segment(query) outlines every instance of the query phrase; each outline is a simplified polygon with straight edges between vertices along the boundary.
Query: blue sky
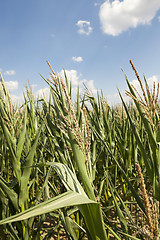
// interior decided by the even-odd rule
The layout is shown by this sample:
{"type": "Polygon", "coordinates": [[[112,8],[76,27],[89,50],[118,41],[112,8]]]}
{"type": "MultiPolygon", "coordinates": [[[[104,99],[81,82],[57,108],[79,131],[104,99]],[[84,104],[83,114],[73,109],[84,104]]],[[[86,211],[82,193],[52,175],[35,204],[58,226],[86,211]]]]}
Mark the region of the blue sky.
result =
{"type": "Polygon", "coordinates": [[[123,92],[126,88],[125,79],[121,70],[121,66],[130,80],[136,84],[134,74],[128,61],[132,59],[140,75],[144,73],[150,82],[156,81],[160,81],[160,0],[115,0],[111,1],[93,0],[31,0],[26,1],[22,0],[0,0],[0,7],[1,11],[0,18],[0,70],[14,101],[17,100],[21,101],[22,93],[29,80],[35,94],[40,94],[42,90],[47,92],[47,85],[39,75],[40,72],[47,79],[49,70],[46,60],[50,62],[55,72],[60,73],[64,67],[75,88],[79,82],[80,87],[83,81],[95,94],[95,89],[102,89],[105,97],[112,103],[118,101],[117,91],[117,87],[123,92]]]}

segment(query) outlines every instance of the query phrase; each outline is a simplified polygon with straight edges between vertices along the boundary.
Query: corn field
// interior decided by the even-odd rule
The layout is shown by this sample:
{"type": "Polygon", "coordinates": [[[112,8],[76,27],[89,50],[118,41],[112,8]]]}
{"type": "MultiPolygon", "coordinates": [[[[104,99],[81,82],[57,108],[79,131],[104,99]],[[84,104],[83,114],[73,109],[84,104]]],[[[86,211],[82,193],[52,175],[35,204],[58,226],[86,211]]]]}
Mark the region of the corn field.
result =
{"type": "Polygon", "coordinates": [[[101,93],[94,97],[88,89],[81,95],[77,89],[77,96],[76,101],[72,101],[72,86],[65,74],[65,80],[55,73],[49,63],[50,73],[50,78],[42,78],[50,88],[49,100],[34,97],[31,89],[27,86],[23,105],[19,106],[12,103],[9,92],[1,75],[0,105],[0,239],[27,240],[68,239],[72,240],[85,239],[93,240],[118,239],[152,239],[156,240],[160,239],[159,222],[160,180],[160,119],[159,86],[154,83],[151,90],[145,77],[141,80],[131,60],[131,66],[139,82],[141,93],[132,85],[124,73],[124,79],[129,87],[126,93],[130,98],[130,102],[125,103],[120,91],[119,94],[122,104],[111,108],[101,93]]]}

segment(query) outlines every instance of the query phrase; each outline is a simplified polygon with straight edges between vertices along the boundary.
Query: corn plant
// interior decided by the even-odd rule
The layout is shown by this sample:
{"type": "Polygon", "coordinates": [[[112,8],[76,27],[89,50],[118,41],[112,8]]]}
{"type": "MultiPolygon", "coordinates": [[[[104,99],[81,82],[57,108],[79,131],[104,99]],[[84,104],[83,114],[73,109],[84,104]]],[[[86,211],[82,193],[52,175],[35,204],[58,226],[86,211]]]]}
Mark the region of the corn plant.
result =
{"type": "MultiPolygon", "coordinates": [[[[31,203],[30,198],[30,188],[32,188],[33,183],[35,178],[34,178],[32,170],[30,167],[35,161],[35,153],[38,154],[36,151],[38,145],[38,141],[43,127],[43,124],[40,125],[31,132],[28,124],[31,120],[30,111],[28,107],[27,102],[24,104],[23,108],[19,109],[12,104],[9,94],[5,86],[3,78],[1,77],[2,91],[3,95],[1,95],[0,102],[0,111],[1,133],[3,144],[1,155],[1,174],[0,178],[1,204],[2,208],[1,217],[3,219],[11,215],[15,214],[28,208],[31,203]]],[[[33,220],[32,222],[32,218],[29,222],[25,221],[25,222],[18,223],[14,226],[10,224],[6,226],[7,232],[13,239],[29,239],[29,233],[32,228],[33,220]]],[[[32,120],[32,127],[33,125],[33,118],[32,120]]]]}
{"type": "Polygon", "coordinates": [[[125,76],[129,89],[126,93],[134,100],[135,106],[131,103],[126,104],[120,94],[122,105],[111,108],[102,95],[98,94],[96,99],[86,87],[86,91],[81,97],[78,88],[76,103],[72,102],[72,86],[64,72],[65,80],[55,73],[48,62],[51,71],[50,78],[46,79],[42,77],[50,88],[49,102],[44,98],[34,99],[32,90],[26,87],[27,94],[23,96],[25,103],[19,108],[12,105],[9,94],[1,77],[3,87],[0,101],[1,107],[0,113],[1,121],[0,133],[1,137],[0,162],[0,190],[1,217],[0,224],[4,225],[5,234],[0,227],[3,238],[7,234],[12,239],[49,239],[53,236],[59,238],[63,230],[67,239],[108,239],[112,238],[117,239],[159,239],[159,163],[159,115],[158,96],[159,88],[154,87],[151,93],[145,78],[146,92],[135,68],[131,62],[142,89],[143,97],[138,93],[125,76]],[[43,225],[49,217],[55,221],[54,226],[43,236],[43,225]],[[36,234],[33,228],[37,229],[36,234]]]}

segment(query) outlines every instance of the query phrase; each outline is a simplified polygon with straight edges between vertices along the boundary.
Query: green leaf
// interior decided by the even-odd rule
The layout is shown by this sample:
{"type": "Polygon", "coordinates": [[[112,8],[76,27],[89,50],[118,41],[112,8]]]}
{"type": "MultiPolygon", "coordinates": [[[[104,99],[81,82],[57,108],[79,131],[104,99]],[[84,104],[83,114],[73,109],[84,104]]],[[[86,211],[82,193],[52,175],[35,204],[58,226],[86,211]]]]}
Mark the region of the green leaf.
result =
{"type": "Polygon", "coordinates": [[[107,228],[111,233],[112,234],[114,234],[112,235],[116,238],[114,239],[121,240],[121,239],[109,226],[105,224],[105,225],[107,228]]]}
{"type": "Polygon", "coordinates": [[[140,240],[140,239],[132,236],[123,232],[120,231],[118,232],[127,237],[129,237],[129,239],[140,240]]]}
{"type": "Polygon", "coordinates": [[[88,175],[87,170],[85,163],[85,157],[76,140],[73,134],[70,130],[68,130],[71,146],[72,148],[75,161],[78,167],[78,170],[82,181],[84,185],[84,187],[89,198],[95,201],[96,199],[94,194],[94,190],[93,189],[91,180],[88,175]]]}
{"type": "Polygon", "coordinates": [[[15,215],[7,218],[0,221],[0,225],[12,222],[25,220],[26,219],[40,215],[50,212],[54,211],[54,210],[66,207],[84,204],[91,203],[97,204],[97,203],[89,199],[88,197],[72,191],[68,191],[66,192],[48,200],[22,212],[15,215]]]}
{"type": "Polygon", "coordinates": [[[12,164],[16,177],[19,183],[20,181],[20,175],[21,171],[20,170],[20,166],[17,161],[16,154],[16,140],[11,134],[8,129],[8,128],[5,123],[2,117],[1,116],[1,121],[4,134],[8,145],[11,153],[11,156],[12,164]]]}
{"type": "Polygon", "coordinates": [[[10,187],[8,185],[6,181],[0,176],[0,187],[11,201],[16,211],[18,211],[19,207],[18,206],[18,196],[16,192],[10,187]]]}
{"type": "Polygon", "coordinates": [[[43,125],[44,124],[42,124],[35,138],[34,144],[33,144],[29,153],[25,161],[25,164],[22,176],[21,177],[20,193],[19,198],[19,204],[22,208],[22,206],[27,199],[28,197],[28,188],[27,184],[28,184],[31,172],[31,170],[30,166],[32,166],[33,162],[33,160],[35,153],[38,142],[43,125]]]}
{"type": "Polygon", "coordinates": [[[73,173],[68,166],[61,163],[53,162],[48,162],[50,163],[46,163],[46,165],[52,166],[55,170],[59,176],[62,182],[66,188],[67,191],[71,190],[75,192],[79,193],[85,196],[86,196],[86,194],[83,189],[77,178],[75,174],[73,174],[73,173]]]}
{"type": "MultiPolygon", "coordinates": [[[[106,239],[106,234],[103,223],[103,219],[101,209],[99,205],[99,204],[87,204],[79,206],[79,208],[85,220],[86,225],[90,234],[92,237],[92,239],[106,239]]],[[[63,164],[59,163],[47,163],[47,165],[53,166],[67,190],[70,190],[78,192],[84,196],[87,197],[82,187],[77,179],[77,178],[68,167],[63,164]]],[[[95,200],[94,203],[96,203],[95,200]]]]}
{"type": "Polygon", "coordinates": [[[27,110],[27,108],[25,109],[24,122],[22,126],[22,130],[21,130],[17,146],[16,156],[17,158],[17,162],[19,163],[21,156],[21,155],[25,141],[26,127],[27,110]]]}
{"type": "Polygon", "coordinates": [[[145,209],[144,205],[139,196],[133,187],[133,186],[130,181],[122,167],[121,167],[119,163],[114,156],[107,143],[103,141],[103,140],[99,134],[97,134],[99,133],[95,131],[95,133],[98,137],[103,143],[105,147],[108,151],[112,158],[115,162],[118,168],[119,168],[123,175],[126,181],[127,182],[130,189],[138,204],[144,213],[146,212],[145,209]]]}
{"type": "Polygon", "coordinates": [[[128,110],[126,105],[121,95],[119,89],[118,91],[123,104],[129,120],[134,134],[137,141],[137,143],[142,153],[143,157],[146,167],[148,173],[151,178],[153,178],[151,168],[152,170],[152,167],[148,157],[146,153],[146,151],[141,140],[136,128],[133,122],[128,110]]]}
{"type": "Polygon", "coordinates": [[[85,220],[85,223],[87,227],[92,240],[102,240],[100,239],[106,240],[107,238],[106,231],[104,227],[104,225],[102,213],[101,209],[99,204],[87,204],[79,206],[79,208],[85,220]]]}
{"type": "MultiPolygon", "coordinates": [[[[143,122],[149,137],[149,142],[150,140],[151,145],[153,148],[153,150],[156,150],[157,146],[156,140],[153,133],[151,126],[146,116],[146,114],[143,110],[140,104],[134,99],[134,102],[138,110],[143,122]]],[[[130,91],[134,97],[136,97],[135,93],[127,78],[126,77],[126,81],[128,85],[130,91]]]]}

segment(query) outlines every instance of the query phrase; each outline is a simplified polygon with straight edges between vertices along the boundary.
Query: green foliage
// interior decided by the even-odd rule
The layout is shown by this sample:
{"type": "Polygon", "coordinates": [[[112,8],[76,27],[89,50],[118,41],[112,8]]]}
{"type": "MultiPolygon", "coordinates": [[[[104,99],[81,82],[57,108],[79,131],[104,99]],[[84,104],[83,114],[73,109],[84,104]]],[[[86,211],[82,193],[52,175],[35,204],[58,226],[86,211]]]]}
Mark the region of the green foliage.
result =
{"type": "Polygon", "coordinates": [[[20,107],[13,105],[3,79],[1,75],[1,82],[2,88],[0,98],[0,178],[0,234],[2,238],[27,240],[32,239],[49,239],[53,236],[56,240],[62,235],[69,239],[109,239],[113,237],[117,239],[158,239],[159,219],[159,206],[160,166],[159,161],[160,157],[159,138],[160,140],[159,113],[160,115],[155,86],[152,93],[149,89],[145,77],[146,94],[140,80],[140,85],[143,93],[144,99],[140,96],[125,76],[129,90],[128,95],[133,99],[134,103],[126,104],[120,94],[123,106],[110,107],[101,94],[95,97],[88,91],[81,97],[78,88],[76,104],[72,100],[72,87],[65,74],[65,81],[58,76],[51,67],[51,80],[43,78],[50,87],[50,95],[49,102],[45,99],[34,99],[31,89],[26,88],[25,103],[20,107]],[[46,231],[44,227],[46,223],[50,224],[55,223],[46,231]],[[153,200],[147,202],[148,196],[153,200]],[[142,193],[138,190],[142,186],[142,193]]]}

